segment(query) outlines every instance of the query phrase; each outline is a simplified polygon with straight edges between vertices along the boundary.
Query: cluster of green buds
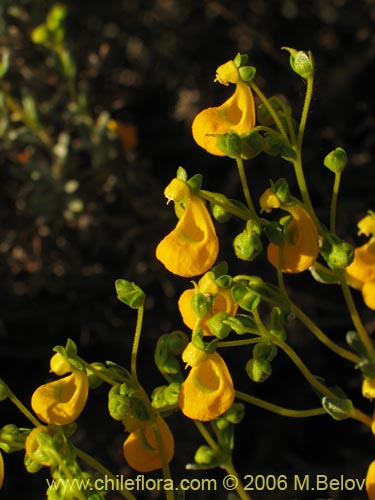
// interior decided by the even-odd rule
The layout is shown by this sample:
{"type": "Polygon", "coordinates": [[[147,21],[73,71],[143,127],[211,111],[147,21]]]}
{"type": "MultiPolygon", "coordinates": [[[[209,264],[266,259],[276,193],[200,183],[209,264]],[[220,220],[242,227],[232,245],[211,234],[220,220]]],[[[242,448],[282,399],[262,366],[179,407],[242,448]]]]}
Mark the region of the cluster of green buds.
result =
{"type": "Polygon", "coordinates": [[[256,382],[263,382],[268,379],[272,372],[271,362],[277,354],[277,348],[272,342],[263,341],[256,344],[253,349],[252,358],[247,362],[246,367],[246,371],[250,379],[256,382]]]}

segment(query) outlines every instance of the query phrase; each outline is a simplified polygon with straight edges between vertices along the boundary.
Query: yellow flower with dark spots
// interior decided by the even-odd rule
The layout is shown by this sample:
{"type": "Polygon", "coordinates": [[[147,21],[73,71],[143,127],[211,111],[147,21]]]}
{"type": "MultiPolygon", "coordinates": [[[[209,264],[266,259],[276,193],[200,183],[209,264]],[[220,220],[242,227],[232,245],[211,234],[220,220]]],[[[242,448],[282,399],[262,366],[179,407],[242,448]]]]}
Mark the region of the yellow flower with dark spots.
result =
{"type": "Polygon", "coordinates": [[[65,425],[74,421],[81,413],[87,401],[89,384],[87,375],[72,365],[61,355],[57,353],[51,359],[50,363],[51,371],[57,375],[61,376],[70,372],[70,375],[48,383],[37,388],[33,394],[31,400],[31,405],[38,418],[46,423],[56,425],[65,425]]]}
{"type": "Polygon", "coordinates": [[[183,383],[180,390],[178,401],[180,407],[184,415],[194,420],[207,421],[213,420],[227,411],[233,403],[235,395],[232,378],[225,362],[221,356],[217,353],[206,353],[197,347],[191,342],[186,348],[181,359],[192,367],[186,379],[183,383]]]}
{"type": "Polygon", "coordinates": [[[219,244],[215,229],[209,213],[203,201],[197,196],[192,193],[188,185],[182,180],[175,178],[167,187],[164,193],[168,200],[174,200],[176,213],[179,218],[177,225],[159,244],[156,249],[156,256],[170,272],[183,277],[193,277],[204,273],[212,267],[216,260],[219,249],[219,244]]]}
{"type": "Polygon", "coordinates": [[[232,60],[218,67],[215,80],[225,85],[231,83],[236,85],[233,95],[227,99],[224,103],[217,107],[210,107],[201,111],[195,118],[192,125],[192,129],[193,137],[197,144],[210,153],[219,156],[225,156],[225,153],[219,148],[216,135],[223,135],[233,131],[240,135],[251,131],[255,125],[255,107],[252,92],[248,85],[240,79],[239,71],[232,60]]]}

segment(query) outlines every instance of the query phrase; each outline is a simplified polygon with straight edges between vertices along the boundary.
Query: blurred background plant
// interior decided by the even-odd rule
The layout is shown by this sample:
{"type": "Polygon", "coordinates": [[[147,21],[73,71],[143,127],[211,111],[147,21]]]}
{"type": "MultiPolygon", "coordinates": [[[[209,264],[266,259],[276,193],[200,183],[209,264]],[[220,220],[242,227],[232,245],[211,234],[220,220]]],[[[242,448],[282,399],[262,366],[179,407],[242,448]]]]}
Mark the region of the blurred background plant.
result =
{"type": "MultiPolygon", "coordinates": [[[[175,302],[185,284],[172,278],[155,260],[154,249],[166,227],[172,227],[174,217],[164,206],[163,190],[181,163],[192,174],[203,170],[205,185],[214,191],[226,186],[226,195],[234,198],[240,187],[223,159],[218,177],[216,160],[192,143],[190,128],[193,117],[201,109],[222,99],[222,89],[213,84],[215,67],[239,51],[249,53],[252,65],[258,67],[258,82],[267,95],[283,94],[293,107],[300,105],[301,81],[290,78],[288,59],[279,47],[290,46],[313,51],[317,67],[317,84],[306,136],[305,157],[313,183],[312,195],[323,219],[327,216],[330,194],[329,174],[318,168],[327,152],[339,145],[347,150],[350,164],[342,186],[338,230],[345,237],[356,239],[356,222],[374,203],[372,154],[374,143],[373,91],[368,77],[373,68],[374,0],[277,0],[193,0],[185,3],[177,0],[111,0],[101,3],[65,1],[64,5],[45,0],[2,0],[0,7],[0,298],[1,375],[26,402],[45,374],[52,346],[72,336],[88,358],[124,362],[128,357],[134,318],[116,302],[114,280],[123,277],[136,281],[147,293],[145,328],[144,356],[151,358],[156,337],[181,325],[175,302]]],[[[341,449],[327,456],[322,467],[320,439],[329,445],[338,437],[329,422],[325,436],[314,422],[288,424],[278,417],[265,417],[262,411],[262,421],[247,431],[248,438],[238,450],[244,472],[297,470],[306,473],[332,464],[332,475],[356,464],[358,474],[365,474],[372,446],[360,432],[343,443],[341,449]],[[267,436],[268,425],[279,426],[278,436],[267,436]],[[256,462],[245,452],[250,441],[256,462]],[[265,435],[261,443],[253,440],[259,434],[265,435]],[[271,449],[276,462],[268,463],[271,449]]],[[[299,277],[289,283],[333,336],[344,335],[351,322],[339,316],[334,291],[329,290],[319,303],[306,296],[299,277]]],[[[108,423],[96,432],[96,442],[90,442],[88,451],[103,448],[104,456],[124,473],[118,431],[108,423]]],[[[251,177],[255,200],[269,179],[287,176],[284,164],[263,156],[255,161],[251,177]]],[[[23,465],[13,455],[6,463],[7,480],[0,495],[12,499],[23,465]]],[[[190,443],[176,465],[183,467],[196,450],[190,443]]],[[[76,437],[84,442],[90,435],[90,417],[82,415],[87,430],[76,437]]],[[[25,481],[26,498],[40,498],[37,488],[33,497],[27,484],[36,484],[36,477],[25,481]]],[[[311,343],[303,337],[299,347],[313,354],[311,343]]],[[[275,372],[287,380],[292,374],[276,365],[275,372]]],[[[315,360],[316,371],[326,368],[324,359],[315,360]]],[[[22,420],[9,409],[9,419],[22,420]]],[[[255,422],[260,413],[255,409],[251,415],[255,422]]]]}

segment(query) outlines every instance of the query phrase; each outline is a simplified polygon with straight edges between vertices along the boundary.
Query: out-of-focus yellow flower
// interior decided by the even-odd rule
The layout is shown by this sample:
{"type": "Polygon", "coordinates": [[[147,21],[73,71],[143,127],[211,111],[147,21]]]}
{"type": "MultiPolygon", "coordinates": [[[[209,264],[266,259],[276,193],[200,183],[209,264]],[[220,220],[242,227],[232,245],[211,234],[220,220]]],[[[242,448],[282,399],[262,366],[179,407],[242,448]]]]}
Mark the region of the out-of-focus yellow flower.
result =
{"type": "MultiPolygon", "coordinates": [[[[262,210],[269,211],[275,208],[280,208],[288,212],[292,215],[293,219],[286,227],[286,235],[283,247],[281,263],[281,270],[285,273],[298,273],[307,270],[317,259],[319,252],[319,237],[316,225],[306,210],[301,206],[297,204],[285,203],[281,202],[271,190],[267,189],[260,199],[260,203],[262,210]]],[[[272,242],[268,245],[267,252],[268,259],[275,268],[278,268],[279,262],[280,247],[272,242]]]]}
{"type": "Polygon", "coordinates": [[[88,379],[87,375],[73,366],[60,354],[56,353],[51,359],[50,363],[51,371],[60,376],[70,372],[70,375],[38,387],[33,394],[31,400],[31,406],[38,417],[45,423],[57,425],[64,425],[73,422],[81,413],[86,403],[88,395],[88,379]]]}
{"type": "Polygon", "coordinates": [[[362,385],[362,395],[367,398],[371,400],[375,398],[375,379],[372,379],[364,378],[362,385]]]}
{"type": "Polygon", "coordinates": [[[366,488],[369,500],[375,500],[375,461],[373,461],[370,465],[367,472],[366,479],[366,488]]]}
{"type": "MultiPolygon", "coordinates": [[[[234,301],[230,290],[218,286],[211,271],[209,271],[199,280],[197,288],[202,294],[212,296],[212,308],[205,317],[201,318],[200,326],[203,328],[205,334],[211,335],[211,333],[207,325],[207,320],[219,312],[226,312],[231,316],[235,316],[238,306],[234,301]]],[[[194,331],[197,319],[197,316],[192,307],[191,301],[197,289],[193,288],[183,292],[179,299],[178,304],[179,308],[184,324],[194,331]]]]}
{"type": "Polygon", "coordinates": [[[156,256],[170,272],[183,277],[191,277],[202,274],[212,267],[218,255],[219,245],[214,226],[208,211],[204,203],[199,197],[192,194],[188,185],[182,180],[175,178],[167,187],[164,193],[168,200],[174,200],[176,213],[180,218],[174,230],[165,237],[156,248],[156,256]]]}
{"type": "Polygon", "coordinates": [[[124,123],[118,120],[110,119],[107,125],[108,129],[114,132],[117,136],[121,144],[124,151],[130,151],[134,149],[138,144],[138,136],[136,127],[130,123],[124,123]]]}
{"type": "MultiPolygon", "coordinates": [[[[148,472],[162,468],[162,463],[160,453],[157,444],[154,429],[149,421],[142,427],[137,429],[129,434],[123,445],[123,450],[125,458],[130,466],[138,472],[148,472]]],[[[157,419],[157,423],[167,462],[169,463],[172,459],[174,454],[174,439],[173,435],[164,419],[160,415],[157,419]]]]}
{"type": "Polygon", "coordinates": [[[375,237],[372,237],[368,242],[354,250],[354,260],[345,270],[348,283],[352,287],[361,291],[365,303],[370,309],[375,310],[375,237]]]}
{"type": "Polygon", "coordinates": [[[1,451],[0,452],[0,489],[2,488],[4,477],[4,464],[3,457],[1,451]]]}
{"type": "Polygon", "coordinates": [[[358,229],[358,235],[373,236],[375,236],[375,215],[371,214],[368,214],[359,221],[357,225],[358,229]]]}
{"type": "Polygon", "coordinates": [[[255,109],[253,96],[250,87],[240,79],[238,70],[233,61],[229,61],[217,68],[216,76],[216,80],[225,85],[231,83],[236,84],[235,91],[231,97],[218,107],[212,107],[202,110],[195,118],[192,125],[192,131],[194,139],[197,144],[212,154],[220,156],[226,156],[218,146],[216,135],[228,134],[231,130],[236,132],[240,135],[251,131],[255,125],[255,109]]]}
{"type": "Polygon", "coordinates": [[[208,421],[215,419],[227,411],[233,403],[234,397],[234,389],[232,379],[226,364],[220,355],[216,352],[211,354],[205,353],[191,343],[190,343],[185,350],[182,357],[183,360],[192,367],[180,390],[178,401],[180,407],[185,416],[195,420],[208,421]]]}

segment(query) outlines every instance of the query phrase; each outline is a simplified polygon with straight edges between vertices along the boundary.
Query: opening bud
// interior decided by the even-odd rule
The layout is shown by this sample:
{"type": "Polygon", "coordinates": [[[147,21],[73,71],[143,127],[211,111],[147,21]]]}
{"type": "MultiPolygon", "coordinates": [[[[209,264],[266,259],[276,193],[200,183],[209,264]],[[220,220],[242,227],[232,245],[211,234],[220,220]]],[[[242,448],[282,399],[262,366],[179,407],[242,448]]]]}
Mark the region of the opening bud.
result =
{"type": "Polygon", "coordinates": [[[344,149],[339,147],[327,154],[324,160],[324,165],[330,170],[335,173],[341,173],[345,169],[347,162],[347,155],[344,149]]]}
{"type": "Polygon", "coordinates": [[[294,72],[303,78],[307,79],[313,75],[314,71],[314,64],[312,54],[309,50],[308,52],[302,51],[298,51],[295,49],[286,47],[282,47],[282,49],[287,50],[290,54],[290,65],[294,72]]]}

